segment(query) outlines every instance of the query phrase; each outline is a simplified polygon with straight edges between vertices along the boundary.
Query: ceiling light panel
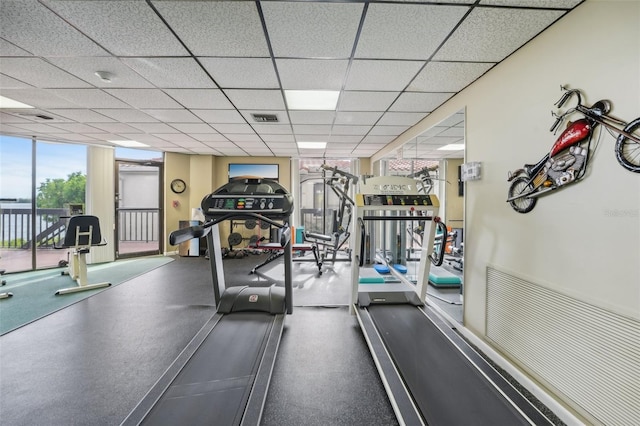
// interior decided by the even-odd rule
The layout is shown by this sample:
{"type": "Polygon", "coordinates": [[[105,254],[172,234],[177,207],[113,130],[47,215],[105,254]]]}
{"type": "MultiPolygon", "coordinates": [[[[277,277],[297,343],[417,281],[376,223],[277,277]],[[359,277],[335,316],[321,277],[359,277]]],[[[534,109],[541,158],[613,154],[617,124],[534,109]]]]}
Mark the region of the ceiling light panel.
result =
{"type": "Polygon", "coordinates": [[[58,67],[88,82],[97,87],[114,88],[149,88],[153,87],[150,83],[128,67],[115,57],[52,57],[46,59],[58,67]],[[93,74],[99,70],[103,70],[112,74],[111,83],[103,82],[93,74]]]}
{"type": "Polygon", "coordinates": [[[285,90],[285,96],[289,110],[335,110],[336,108],[340,93],[339,91],[328,91],[320,90],[316,91],[310,90],[285,90]]]}
{"type": "Polygon", "coordinates": [[[208,2],[160,1],[153,4],[195,56],[269,57],[269,53],[255,2],[220,2],[216,1],[208,2]]]}
{"type": "Polygon", "coordinates": [[[134,107],[144,109],[144,108],[173,109],[180,109],[183,107],[162,91],[158,89],[103,89],[108,93],[134,107]]]}
{"type": "Polygon", "coordinates": [[[358,58],[382,58],[427,60],[436,49],[469,9],[467,6],[432,6],[408,4],[389,4],[371,3],[369,7],[355,55],[358,58]]]}
{"type": "Polygon", "coordinates": [[[2,73],[6,75],[10,76],[35,87],[54,88],[88,88],[92,87],[91,85],[62,70],[61,70],[39,58],[31,57],[26,58],[2,58],[2,73]]]}
{"type": "Polygon", "coordinates": [[[203,66],[221,88],[254,88],[258,89],[273,88],[279,88],[278,80],[274,69],[273,62],[270,58],[210,58],[204,57],[199,59],[203,66]]]}
{"type": "Polygon", "coordinates": [[[363,9],[363,3],[301,2],[261,2],[262,8],[275,57],[337,58],[348,58],[353,47],[363,9]]]}
{"type": "Polygon", "coordinates": [[[342,88],[349,61],[347,60],[337,60],[289,59],[277,59],[276,63],[281,80],[283,89],[304,90],[339,90],[342,88]]]}
{"type": "Polygon", "coordinates": [[[461,90],[474,81],[496,64],[490,63],[441,62],[430,62],[426,66],[411,83],[407,89],[409,91],[438,92],[456,92],[461,90]]]}
{"type": "Polygon", "coordinates": [[[475,8],[456,31],[452,35],[434,57],[435,60],[463,61],[486,61],[497,62],[502,60],[514,50],[532,38],[565,13],[564,11],[552,10],[535,10],[483,7],[485,8],[475,8]],[[468,42],[473,39],[473,43],[468,42]]]}
{"type": "MultiPolygon", "coordinates": [[[[102,48],[65,22],[40,3],[35,1],[3,1],[0,17],[0,36],[14,44],[36,55],[45,56],[67,56],[82,55],[91,56],[108,54],[102,48]]],[[[4,48],[1,54],[5,55],[4,48]]]]}
{"type": "Polygon", "coordinates": [[[216,86],[208,75],[207,75],[193,58],[122,58],[121,60],[147,80],[156,86],[162,88],[215,88],[216,86]]]}
{"type": "Polygon", "coordinates": [[[186,56],[188,53],[167,27],[151,8],[143,1],[118,1],[117,7],[113,7],[113,3],[106,1],[62,1],[48,2],[48,6],[73,26],[94,40],[113,54],[119,56],[186,56]],[[117,22],[118,28],[114,30],[113,22],[117,22]]]}

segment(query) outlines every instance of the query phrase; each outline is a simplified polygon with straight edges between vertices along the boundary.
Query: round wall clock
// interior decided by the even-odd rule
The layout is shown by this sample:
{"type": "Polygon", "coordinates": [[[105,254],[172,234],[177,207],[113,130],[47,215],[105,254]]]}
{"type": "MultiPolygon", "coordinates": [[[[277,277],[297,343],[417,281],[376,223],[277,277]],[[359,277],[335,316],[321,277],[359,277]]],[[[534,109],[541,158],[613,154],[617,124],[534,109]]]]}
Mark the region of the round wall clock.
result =
{"type": "Polygon", "coordinates": [[[171,182],[170,187],[173,192],[178,194],[183,193],[186,189],[186,184],[184,180],[180,179],[175,179],[171,182]]]}

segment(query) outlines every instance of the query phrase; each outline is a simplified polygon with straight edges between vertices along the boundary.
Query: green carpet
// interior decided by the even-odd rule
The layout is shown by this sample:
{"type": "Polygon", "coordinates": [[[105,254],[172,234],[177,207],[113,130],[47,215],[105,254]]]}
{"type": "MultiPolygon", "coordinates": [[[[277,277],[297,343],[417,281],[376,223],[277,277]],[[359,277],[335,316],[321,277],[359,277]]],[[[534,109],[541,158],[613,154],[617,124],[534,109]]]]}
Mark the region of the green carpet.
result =
{"type": "Polygon", "coordinates": [[[13,297],[0,300],[0,335],[8,332],[79,301],[105,290],[173,261],[172,257],[155,256],[141,258],[120,260],[113,262],[88,266],[88,283],[110,282],[113,286],[56,296],[55,292],[60,289],[77,286],[76,282],[69,277],[60,274],[67,268],[60,268],[28,272],[2,276],[7,280],[7,285],[0,287],[0,292],[8,292],[13,293],[13,297]]]}

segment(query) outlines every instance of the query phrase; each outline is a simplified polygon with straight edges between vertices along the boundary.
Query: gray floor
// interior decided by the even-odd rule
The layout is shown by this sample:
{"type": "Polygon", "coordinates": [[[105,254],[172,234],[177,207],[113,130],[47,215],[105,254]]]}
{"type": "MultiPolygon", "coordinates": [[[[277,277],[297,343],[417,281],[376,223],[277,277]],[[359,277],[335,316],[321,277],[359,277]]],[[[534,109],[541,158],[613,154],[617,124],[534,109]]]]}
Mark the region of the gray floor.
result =
{"type": "MultiPolygon", "coordinates": [[[[125,418],[214,312],[212,290],[208,264],[204,258],[178,258],[176,261],[96,295],[0,337],[0,423],[10,425],[117,425],[125,418]]],[[[299,305],[346,305],[348,301],[348,264],[327,265],[321,279],[315,279],[318,270],[313,263],[295,262],[294,267],[294,314],[287,318],[264,415],[264,425],[333,424],[394,425],[395,419],[357,324],[346,308],[299,307],[299,305]]],[[[266,279],[245,272],[258,260],[257,256],[243,260],[225,260],[226,275],[238,281],[266,279]]],[[[279,274],[275,263],[263,271],[266,276],[279,274]]]]}

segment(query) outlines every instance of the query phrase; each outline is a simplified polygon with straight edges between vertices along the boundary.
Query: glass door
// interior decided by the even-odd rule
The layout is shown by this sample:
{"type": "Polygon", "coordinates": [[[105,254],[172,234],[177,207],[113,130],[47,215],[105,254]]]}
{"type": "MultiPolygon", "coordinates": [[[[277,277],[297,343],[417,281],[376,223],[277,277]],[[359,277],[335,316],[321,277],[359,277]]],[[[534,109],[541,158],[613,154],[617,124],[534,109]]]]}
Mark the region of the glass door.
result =
{"type": "Polygon", "coordinates": [[[116,258],[121,258],[157,254],[161,253],[162,249],[161,240],[162,206],[161,188],[162,164],[148,161],[116,160],[116,171],[115,175],[116,183],[116,258]]]}

